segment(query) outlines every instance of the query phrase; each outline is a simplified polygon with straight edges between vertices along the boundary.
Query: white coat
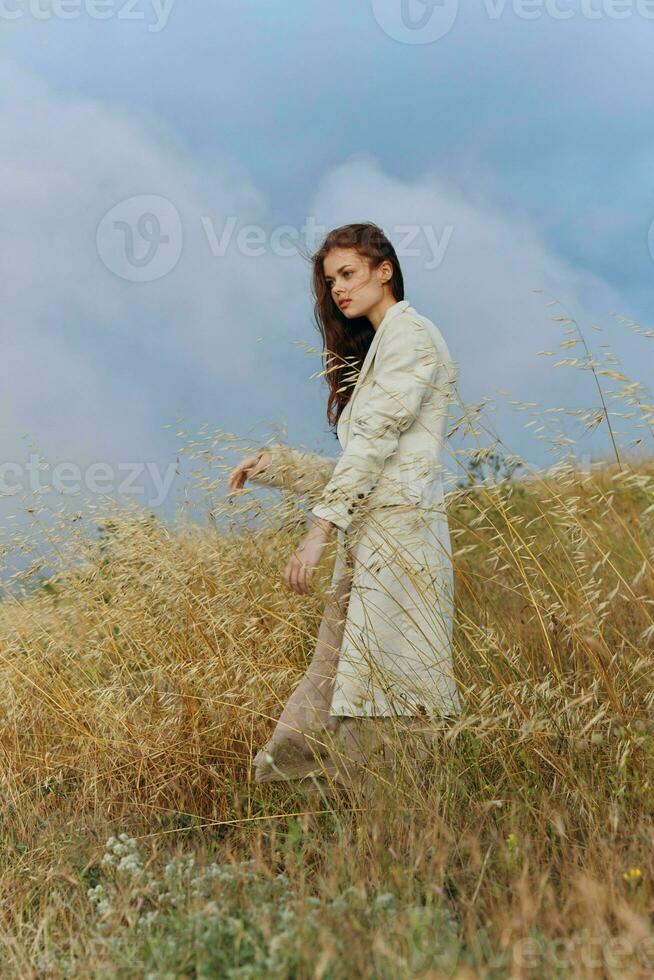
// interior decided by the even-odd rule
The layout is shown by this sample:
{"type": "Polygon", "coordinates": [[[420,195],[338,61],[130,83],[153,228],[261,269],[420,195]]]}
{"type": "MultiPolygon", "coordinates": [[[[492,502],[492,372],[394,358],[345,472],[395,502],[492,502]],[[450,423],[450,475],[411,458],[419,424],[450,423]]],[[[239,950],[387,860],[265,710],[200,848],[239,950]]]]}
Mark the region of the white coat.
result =
{"type": "Polygon", "coordinates": [[[272,452],[272,463],[252,480],[307,495],[314,502],[312,513],[337,525],[337,553],[331,581],[333,590],[348,570],[353,576],[331,705],[332,716],[404,715],[451,716],[462,711],[453,672],[452,643],[453,609],[453,579],[450,536],[445,506],[442,456],[447,434],[447,417],[458,373],[439,328],[403,299],[389,308],[375,333],[348,403],[339,418],[337,433],[343,452],[335,459],[277,444],[261,448],[272,452]]]}

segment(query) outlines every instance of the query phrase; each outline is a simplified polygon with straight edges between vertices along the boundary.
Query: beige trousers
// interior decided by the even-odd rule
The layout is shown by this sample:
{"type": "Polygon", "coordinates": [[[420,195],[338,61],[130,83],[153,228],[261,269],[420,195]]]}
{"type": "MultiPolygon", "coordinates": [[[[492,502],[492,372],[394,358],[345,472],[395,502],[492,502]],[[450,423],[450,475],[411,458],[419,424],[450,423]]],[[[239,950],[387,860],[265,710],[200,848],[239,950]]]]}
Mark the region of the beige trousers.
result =
{"type": "Polygon", "coordinates": [[[254,774],[256,783],[297,780],[312,784],[312,777],[342,785],[358,785],[370,772],[383,772],[392,779],[407,755],[420,760],[428,759],[433,750],[433,726],[422,716],[334,716],[330,714],[331,699],[352,582],[352,570],[350,566],[333,591],[325,607],[312,660],[306,672],[286,704],[270,738],[253,759],[254,774]]]}

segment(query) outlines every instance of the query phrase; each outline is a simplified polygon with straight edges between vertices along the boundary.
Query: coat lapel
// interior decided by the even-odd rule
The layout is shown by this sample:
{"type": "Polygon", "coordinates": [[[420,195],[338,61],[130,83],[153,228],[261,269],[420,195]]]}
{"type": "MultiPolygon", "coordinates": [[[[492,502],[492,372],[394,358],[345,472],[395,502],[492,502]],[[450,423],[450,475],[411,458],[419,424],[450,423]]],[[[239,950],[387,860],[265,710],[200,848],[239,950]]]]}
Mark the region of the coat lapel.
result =
{"type": "Polygon", "coordinates": [[[372,364],[382,331],[393,318],[410,307],[410,303],[407,299],[398,302],[388,309],[385,315],[375,333],[365,357],[355,384],[350,400],[352,402],[372,364]]]}
{"type": "Polygon", "coordinates": [[[337,435],[343,449],[347,443],[347,435],[349,431],[349,422],[355,398],[361,387],[363,381],[373,362],[381,332],[396,315],[410,308],[410,302],[404,299],[388,309],[380,325],[377,329],[367,352],[349,400],[341,414],[337,428],[337,435]]]}

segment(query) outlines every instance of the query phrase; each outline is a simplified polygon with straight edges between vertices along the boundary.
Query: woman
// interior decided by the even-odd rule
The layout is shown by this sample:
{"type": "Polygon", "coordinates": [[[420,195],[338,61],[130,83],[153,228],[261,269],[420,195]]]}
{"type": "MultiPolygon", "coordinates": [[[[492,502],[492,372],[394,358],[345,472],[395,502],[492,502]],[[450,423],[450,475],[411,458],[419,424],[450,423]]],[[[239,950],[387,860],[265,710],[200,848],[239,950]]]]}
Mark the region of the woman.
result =
{"type": "Polygon", "coordinates": [[[449,405],[456,381],[456,369],[439,329],[405,301],[403,279],[395,249],[375,224],[351,224],[331,231],[312,260],[316,319],[330,360],[327,420],[336,428],[343,454],[333,460],[275,443],[244,459],[228,476],[229,493],[242,489],[246,479],[309,496],[312,502],[313,524],[283,570],[286,585],[301,596],[310,592],[312,575],[333,532],[337,535],[336,559],[331,582],[332,595],[325,609],[312,662],[285,708],[270,739],[254,759],[256,782],[323,776],[347,783],[377,755],[392,764],[409,744],[421,755],[429,746],[429,719],[452,717],[462,710],[452,669],[453,580],[441,461],[449,405]],[[418,739],[390,739],[391,732],[418,730],[418,739]]]}

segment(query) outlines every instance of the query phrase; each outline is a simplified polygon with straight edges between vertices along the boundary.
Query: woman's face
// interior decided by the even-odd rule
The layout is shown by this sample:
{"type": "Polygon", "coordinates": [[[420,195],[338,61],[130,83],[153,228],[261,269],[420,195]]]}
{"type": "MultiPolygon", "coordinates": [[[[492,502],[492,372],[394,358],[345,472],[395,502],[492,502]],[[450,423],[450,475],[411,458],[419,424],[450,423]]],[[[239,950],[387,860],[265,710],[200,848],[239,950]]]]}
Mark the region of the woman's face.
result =
{"type": "Polygon", "coordinates": [[[393,272],[391,262],[385,261],[375,269],[371,269],[368,260],[353,248],[334,248],[328,252],[323,261],[323,269],[326,283],[331,292],[334,303],[348,319],[364,316],[384,299],[389,286],[382,283],[382,276],[387,280],[393,272]]]}

